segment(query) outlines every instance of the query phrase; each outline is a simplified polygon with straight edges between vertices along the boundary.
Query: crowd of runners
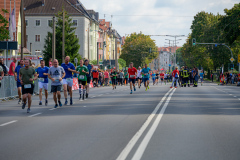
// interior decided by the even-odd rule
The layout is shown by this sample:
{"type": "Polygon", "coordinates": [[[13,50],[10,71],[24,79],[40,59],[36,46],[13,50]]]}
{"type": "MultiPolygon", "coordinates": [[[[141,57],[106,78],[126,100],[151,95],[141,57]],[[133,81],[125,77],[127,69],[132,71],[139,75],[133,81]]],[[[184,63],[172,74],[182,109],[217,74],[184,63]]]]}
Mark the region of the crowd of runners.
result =
{"type": "MultiPolygon", "coordinates": [[[[70,57],[66,55],[64,63],[59,66],[58,60],[49,61],[49,67],[45,66],[45,61],[41,60],[39,66],[34,67],[30,60],[25,60],[21,59],[16,67],[12,63],[16,63],[17,60],[14,58],[10,66],[9,75],[15,76],[18,90],[18,95],[19,99],[18,104],[22,104],[22,109],[25,109],[26,105],[28,105],[27,113],[30,112],[32,97],[34,90],[34,80],[39,89],[39,105],[43,105],[44,101],[46,106],[48,105],[48,89],[49,81],[51,81],[51,92],[53,95],[53,99],[55,103],[54,108],[61,107],[64,105],[73,105],[73,93],[72,89],[74,76],[78,79],[79,91],[79,100],[85,100],[89,95],[90,82],[92,82],[94,87],[112,86],[113,91],[119,86],[130,85],[130,94],[133,94],[139,87],[139,89],[143,86],[146,92],[150,89],[149,85],[150,79],[153,85],[165,85],[169,82],[173,83],[170,88],[174,87],[176,88],[179,86],[184,87],[192,85],[197,88],[199,76],[202,84],[203,76],[203,72],[199,74],[197,68],[190,69],[186,66],[184,66],[179,71],[177,66],[173,72],[169,72],[158,70],[151,70],[146,63],[143,67],[135,68],[133,63],[131,62],[127,70],[117,70],[114,68],[103,71],[89,64],[89,60],[80,60],[79,65],[77,66],[70,62],[70,57]],[[64,104],[61,100],[61,91],[64,91],[64,104]],[[45,99],[43,102],[43,89],[45,94],[44,95],[45,99]]],[[[0,81],[3,79],[5,71],[1,65],[0,68],[0,81]]]]}

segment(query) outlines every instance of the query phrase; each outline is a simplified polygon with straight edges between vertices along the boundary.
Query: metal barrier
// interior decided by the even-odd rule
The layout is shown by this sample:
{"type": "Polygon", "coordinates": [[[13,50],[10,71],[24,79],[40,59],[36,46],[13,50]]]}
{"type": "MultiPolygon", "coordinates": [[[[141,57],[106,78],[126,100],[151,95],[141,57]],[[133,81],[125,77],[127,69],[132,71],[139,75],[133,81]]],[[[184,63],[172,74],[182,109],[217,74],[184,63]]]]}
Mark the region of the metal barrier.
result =
{"type": "Polygon", "coordinates": [[[17,91],[17,87],[16,82],[14,76],[5,76],[1,82],[0,95],[0,99],[5,99],[5,100],[9,98],[14,98],[18,95],[17,91]]]}

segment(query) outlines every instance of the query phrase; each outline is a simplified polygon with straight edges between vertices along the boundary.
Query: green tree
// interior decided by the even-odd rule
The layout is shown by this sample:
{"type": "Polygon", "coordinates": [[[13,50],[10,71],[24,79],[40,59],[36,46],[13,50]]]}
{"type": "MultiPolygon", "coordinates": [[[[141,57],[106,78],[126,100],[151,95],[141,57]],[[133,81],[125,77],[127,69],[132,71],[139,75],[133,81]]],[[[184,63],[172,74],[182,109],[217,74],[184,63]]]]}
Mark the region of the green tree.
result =
{"type": "MultiPolygon", "coordinates": [[[[65,12],[65,54],[66,56],[70,56],[70,62],[72,62],[73,63],[75,58],[79,59],[78,60],[78,62],[81,58],[80,54],[78,52],[80,48],[79,41],[79,39],[75,36],[75,32],[76,28],[74,27],[73,26],[72,20],[66,11],[60,11],[56,16],[56,59],[58,59],[60,65],[62,62],[62,45],[63,21],[63,12],[65,12]]],[[[49,31],[45,39],[44,49],[43,54],[44,52],[44,59],[47,63],[51,57],[52,59],[52,33],[50,32],[49,31]]]]}
{"type": "Polygon", "coordinates": [[[118,60],[119,68],[121,71],[123,67],[126,67],[126,61],[124,59],[120,58],[118,60]]]}
{"type": "Polygon", "coordinates": [[[90,64],[97,65],[97,60],[92,60],[90,63],[90,64]]]}
{"type": "Polygon", "coordinates": [[[119,57],[125,60],[127,65],[131,62],[133,62],[135,66],[143,66],[146,62],[147,64],[149,63],[154,59],[156,58],[158,54],[157,49],[155,42],[151,37],[140,33],[140,34],[133,33],[131,36],[127,37],[123,46],[122,55],[119,57]],[[153,52],[151,53],[149,53],[149,49],[151,48],[153,52]]]}
{"type": "MultiPolygon", "coordinates": [[[[0,37],[0,41],[4,41],[5,39],[9,39],[10,38],[9,35],[9,30],[7,28],[8,21],[1,13],[0,15],[0,34],[1,32],[0,37]]],[[[9,12],[6,10],[2,9],[2,12],[7,14],[9,12]]]]}

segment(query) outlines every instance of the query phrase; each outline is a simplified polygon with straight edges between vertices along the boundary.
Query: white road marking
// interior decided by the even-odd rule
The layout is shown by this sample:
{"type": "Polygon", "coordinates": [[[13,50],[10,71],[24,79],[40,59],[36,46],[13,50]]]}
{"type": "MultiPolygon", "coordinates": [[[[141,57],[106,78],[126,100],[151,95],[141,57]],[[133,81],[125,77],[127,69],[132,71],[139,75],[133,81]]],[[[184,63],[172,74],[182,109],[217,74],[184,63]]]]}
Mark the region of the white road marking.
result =
{"type": "Polygon", "coordinates": [[[96,96],[93,96],[94,99],[96,96]]]}
{"type": "Polygon", "coordinates": [[[53,109],[48,109],[51,110],[55,110],[57,108],[51,108],[53,109]]]}
{"type": "Polygon", "coordinates": [[[18,121],[16,120],[12,121],[11,121],[0,125],[0,127],[1,127],[14,123],[18,121]]]}
{"type": "Polygon", "coordinates": [[[132,159],[133,160],[140,160],[148,144],[152,137],[160,122],[168,105],[170,101],[172,96],[176,89],[175,88],[168,97],[165,103],[160,112],[157,116],[157,117],[154,122],[153,124],[144,138],[134,155],[132,159]]]}
{"type": "Polygon", "coordinates": [[[100,96],[104,95],[102,94],[98,95],[100,96]]]}
{"type": "Polygon", "coordinates": [[[35,114],[27,117],[32,117],[37,116],[43,113],[38,113],[36,114],[35,114]]]}
{"type": "Polygon", "coordinates": [[[149,125],[159,109],[169,94],[173,89],[170,89],[164,96],[154,110],[151,114],[147,119],[140,129],[138,131],[132,138],[120,154],[116,160],[122,160],[126,159],[128,155],[138,140],[149,125]]]}
{"type": "Polygon", "coordinates": [[[82,107],[86,107],[88,106],[84,106],[82,107]]]}
{"type": "Polygon", "coordinates": [[[231,95],[233,94],[228,94],[231,95]]]}
{"type": "Polygon", "coordinates": [[[238,98],[239,99],[240,101],[240,98],[238,98]]]}

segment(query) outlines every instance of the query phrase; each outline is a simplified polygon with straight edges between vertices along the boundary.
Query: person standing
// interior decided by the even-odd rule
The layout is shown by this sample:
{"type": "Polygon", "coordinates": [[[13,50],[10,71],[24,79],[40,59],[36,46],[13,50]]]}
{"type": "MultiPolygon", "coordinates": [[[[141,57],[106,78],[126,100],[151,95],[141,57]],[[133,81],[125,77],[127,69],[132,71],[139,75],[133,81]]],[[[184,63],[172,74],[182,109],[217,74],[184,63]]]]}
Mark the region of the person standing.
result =
{"type": "Polygon", "coordinates": [[[151,88],[149,88],[149,83],[150,73],[151,69],[149,68],[147,64],[145,64],[145,68],[142,69],[142,73],[144,76],[143,77],[143,81],[146,88],[146,90],[144,91],[146,91],[151,88]]]}
{"type": "Polygon", "coordinates": [[[64,70],[65,72],[65,77],[64,77],[62,82],[63,82],[64,91],[65,103],[63,104],[67,105],[68,104],[67,95],[68,97],[68,92],[69,90],[70,98],[70,105],[74,104],[73,103],[72,98],[72,94],[73,78],[73,74],[71,74],[76,72],[75,69],[74,65],[71,63],[70,62],[70,58],[71,57],[67,56],[65,58],[65,63],[62,63],[61,66],[64,70]]]}
{"type": "Polygon", "coordinates": [[[45,66],[45,62],[46,61],[42,60],[40,62],[40,67],[37,68],[37,73],[39,78],[38,78],[39,94],[39,98],[40,100],[39,105],[42,105],[42,91],[44,87],[45,93],[45,106],[47,106],[48,102],[48,74],[49,68],[45,66]]]}
{"type": "Polygon", "coordinates": [[[134,67],[133,66],[133,61],[132,63],[131,61],[130,66],[128,69],[129,78],[130,86],[130,90],[131,90],[130,94],[132,94],[132,89],[133,87],[135,92],[136,90],[135,85],[137,73],[137,69],[134,67]]]}
{"type": "Polygon", "coordinates": [[[91,80],[92,69],[92,65],[89,64],[89,60],[86,59],[84,62],[84,64],[88,69],[89,73],[86,74],[87,78],[87,83],[86,94],[86,98],[88,98],[89,94],[89,88],[91,87],[89,87],[91,80]]]}
{"type": "Polygon", "coordinates": [[[13,60],[10,65],[9,72],[8,71],[9,76],[14,76],[14,73],[16,65],[17,60],[14,56],[13,60]]]}
{"type": "Polygon", "coordinates": [[[3,58],[0,58],[0,65],[3,69],[4,75],[7,76],[8,76],[8,73],[9,69],[4,63],[3,58]]]}
{"type": "Polygon", "coordinates": [[[126,84],[127,86],[128,84],[129,75],[126,69],[124,72],[124,76],[125,78],[124,80],[126,84]]]}
{"type": "Polygon", "coordinates": [[[48,73],[48,77],[52,82],[51,86],[51,90],[53,93],[53,97],[55,104],[54,108],[57,108],[59,103],[60,108],[61,106],[62,108],[61,97],[61,93],[60,93],[62,86],[62,81],[65,76],[65,72],[63,68],[64,67],[59,66],[58,61],[56,58],[53,62],[53,66],[49,69],[48,73]],[[58,99],[58,104],[57,102],[58,99]]]}
{"type": "Polygon", "coordinates": [[[98,87],[99,73],[97,69],[95,69],[92,71],[93,79],[94,87],[98,87]]]}
{"type": "MultiPolygon", "coordinates": [[[[203,74],[204,76],[203,71],[200,71],[202,72],[198,75],[200,75],[201,85],[203,85],[203,74]]],[[[211,75],[212,77],[212,74],[211,75]]]]}
{"type": "Polygon", "coordinates": [[[120,76],[119,80],[120,84],[119,85],[121,84],[122,87],[123,83],[123,80],[124,74],[122,70],[121,70],[119,74],[120,76]]]}
{"type": "Polygon", "coordinates": [[[52,58],[50,58],[49,61],[49,68],[52,67],[52,58]]]}
{"type": "Polygon", "coordinates": [[[22,87],[19,77],[19,73],[21,68],[24,67],[24,62],[22,58],[19,62],[19,64],[15,69],[14,76],[15,74],[15,80],[17,84],[17,87],[19,99],[18,104],[21,104],[22,100],[21,96],[22,98],[22,87]]]}
{"type": "Polygon", "coordinates": [[[79,74],[78,76],[79,92],[79,96],[80,94],[79,100],[81,100],[81,96],[83,101],[84,100],[84,96],[86,91],[86,88],[85,90],[87,83],[87,78],[86,74],[89,73],[88,68],[84,65],[83,64],[83,60],[80,60],[80,64],[81,65],[77,66],[76,71],[77,74],[79,74]],[[82,95],[82,94],[83,92],[83,96],[80,95],[82,95]],[[83,90],[82,88],[83,86],[83,90]]]}
{"type": "Polygon", "coordinates": [[[176,87],[175,87],[176,89],[178,84],[179,74],[178,67],[176,67],[174,71],[173,70],[172,75],[173,79],[172,84],[170,88],[172,88],[174,86],[174,82],[176,82],[176,87]]]}
{"type": "Polygon", "coordinates": [[[21,68],[19,73],[19,77],[22,87],[23,100],[22,109],[25,109],[27,98],[28,100],[28,106],[27,113],[30,113],[30,109],[32,101],[31,97],[32,97],[33,92],[34,88],[33,81],[35,81],[37,79],[37,75],[35,71],[31,66],[30,68],[29,60],[26,60],[24,61],[25,67],[21,68]],[[34,79],[33,77],[34,75],[34,79]]]}
{"type": "Polygon", "coordinates": [[[1,80],[3,80],[4,74],[3,69],[0,65],[0,89],[1,87],[1,80]]]}

